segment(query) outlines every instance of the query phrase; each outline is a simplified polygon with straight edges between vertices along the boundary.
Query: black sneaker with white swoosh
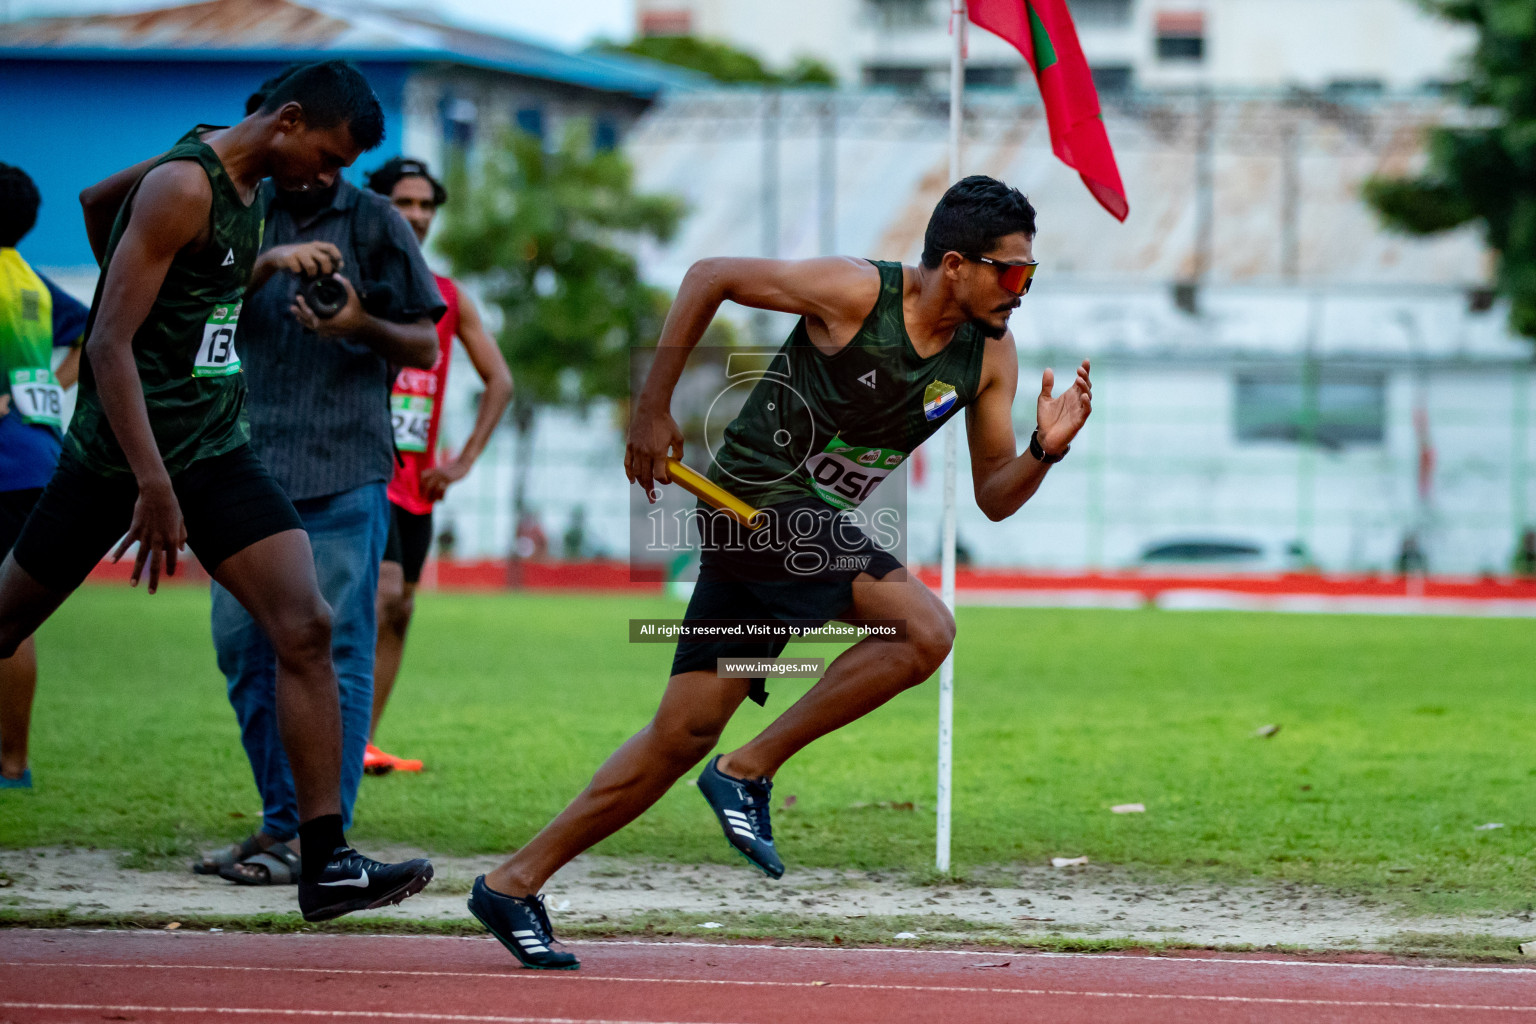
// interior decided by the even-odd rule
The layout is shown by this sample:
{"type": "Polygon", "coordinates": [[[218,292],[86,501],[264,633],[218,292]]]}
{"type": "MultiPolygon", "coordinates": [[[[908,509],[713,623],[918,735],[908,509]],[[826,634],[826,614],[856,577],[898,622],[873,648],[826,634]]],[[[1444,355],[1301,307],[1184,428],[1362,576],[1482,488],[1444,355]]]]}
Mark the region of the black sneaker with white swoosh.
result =
{"type": "Polygon", "coordinates": [[[300,881],[298,894],[301,912],[306,921],[315,922],[329,920],[355,911],[397,904],[421,891],[433,878],[433,868],[429,860],[420,858],[398,863],[383,863],[370,859],[349,847],[336,852],[317,881],[300,881]]]}

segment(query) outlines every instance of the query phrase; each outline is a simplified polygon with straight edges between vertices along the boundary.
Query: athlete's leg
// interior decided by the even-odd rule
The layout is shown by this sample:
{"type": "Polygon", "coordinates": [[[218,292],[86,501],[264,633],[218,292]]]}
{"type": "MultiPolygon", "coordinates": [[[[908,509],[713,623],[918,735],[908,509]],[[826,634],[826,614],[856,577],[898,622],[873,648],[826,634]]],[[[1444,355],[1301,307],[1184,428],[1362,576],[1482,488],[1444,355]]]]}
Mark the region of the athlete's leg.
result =
{"type": "Polygon", "coordinates": [[[132,478],[116,479],[94,476],[67,457],[62,459],[47,487],[34,498],[21,492],[5,492],[5,514],[25,517],[18,533],[5,537],[5,555],[0,565],[0,773],[16,778],[25,772],[31,708],[36,685],[36,658],[32,636],[74,590],[125,531],[131,519],[137,488],[132,478]]]}
{"type": "Polygon", "coordinates": [[[414,612],[414,601],[417,585],[405,581],[403,568],[399,563],[386,560],[380,565],[377,603],[378,635],[375,663],[374,689],[369,739],[372,743],[384,709],[391,694],[401,662],[406,634],[414,612]]]}
{"type": "Polygon", "coordinates": [[[325,815],[340,814],[341,726],[337,681],[331,658],[331,614],[319,591],[308,535],[302,530],[286,530],[254,543],[221,561],[212,572],[215,580],[240,602],[269,638],[276,655],[276,719],[293,778],[300,823],[325,815]]]}
{"type": "Polygon", "coordinates": [[[561,866],[639,816],[665,794],[679,778],[711,751],[728,721],[749,691],[745,679],[721,679],[709,671],[691,671],[672,676],[654,718],[605,761],[586,788],[562,812],[505,863],[485,877],[488,887],[510,896],[534,895],[561,866]]]}
{"type": "Polygon", "coordinates": [[[772,777],[787,759],[814,740],[871,712],[904,690],[924,681],[938,668],[951,649],[954,636],[954,620],[941,601],[910,572],[904,580],[879,581],[864,573],[854,581],[852,606],[838,619],[856,624],[873,620],[902,620],[905,624],[905,639],[900,641],[860,640],[832,662],[823,676],[806,694],[750,742],[720,758],[720,770],[738,778],[772,777]]]}
{"type": "Polygon", "coordinates": [[[17,563],[13,554],[7,555],[0,567],[0,658],[9,659],[16,655],[22,643],[32,636],[35,632],[67,598],[68,594],[52,591],[39,582],[17,563]]]}
{"type": "Polygon", "coordinates": [[[28,767],[28,744],[32,705],[37,681],[37,664],[34,638],[28,637],[11,657],[0,659],[0,776],[20,780],[28,767]]]}

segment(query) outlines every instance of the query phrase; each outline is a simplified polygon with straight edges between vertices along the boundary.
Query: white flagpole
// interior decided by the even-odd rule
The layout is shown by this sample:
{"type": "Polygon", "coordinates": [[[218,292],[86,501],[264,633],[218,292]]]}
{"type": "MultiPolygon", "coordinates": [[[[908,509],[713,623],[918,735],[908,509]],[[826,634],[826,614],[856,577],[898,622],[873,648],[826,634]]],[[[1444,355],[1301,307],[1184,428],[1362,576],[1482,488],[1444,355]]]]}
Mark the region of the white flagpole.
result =
{"type": "MultiPolygon", "coordinates": [[[[953,695],[953,654],[952,650],[940,667],[937,784],[936,868],[941,874],[950,870],[953,695]]],[[[943,501],[941,569],[941,598],[952,614],[955,608],[957,423],[960,417],[953,417],[944,429],[943,501]]],[[[963,107],[966,15],[965,0],[951,0],[950,26],[952,39],[948,156],[950,184],[958,181],[961,175],[961,134],[963,107]]]]}

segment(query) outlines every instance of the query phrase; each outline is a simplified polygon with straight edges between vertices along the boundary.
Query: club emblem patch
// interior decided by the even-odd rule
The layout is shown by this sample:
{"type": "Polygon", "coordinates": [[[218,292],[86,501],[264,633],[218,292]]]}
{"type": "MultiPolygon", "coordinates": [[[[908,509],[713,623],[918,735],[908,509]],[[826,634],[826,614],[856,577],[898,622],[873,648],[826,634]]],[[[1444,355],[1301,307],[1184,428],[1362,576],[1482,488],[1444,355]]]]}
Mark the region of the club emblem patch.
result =
{"type": "Polygon", "coordinates": [[[926,387],[923,398],[925,418],[930,421],[940,418],[952,409],[957,401],[957,392],[952,385],[935,380],[926,387]]]}

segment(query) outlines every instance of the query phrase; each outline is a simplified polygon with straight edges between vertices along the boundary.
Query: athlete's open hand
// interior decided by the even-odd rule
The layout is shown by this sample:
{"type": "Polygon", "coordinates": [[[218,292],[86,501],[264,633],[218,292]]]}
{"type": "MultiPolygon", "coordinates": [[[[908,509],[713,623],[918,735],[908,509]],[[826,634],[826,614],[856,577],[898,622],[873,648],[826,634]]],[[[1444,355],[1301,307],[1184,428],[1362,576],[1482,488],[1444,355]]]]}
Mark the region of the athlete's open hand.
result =
{"type": "Polygon", "coordinates": [[[118,562],[132,543],[139,542],[130,585],[137,587],[147,561],[149,568],[148,593],[157,592],[163,558],[167,575],[174,575],[178,551],[186,543],[187,533],[179,505],[170,482],[141,485],[130,529],[113,553],[112,560],[118,562]]]}
{"type": "Polygon", "coordinates": [[[1090,377],[1090,363],[1085,359],[1078,369],[1074,383],[1060,395],[1053,397],[1055,379],[1052,369],[1045,369],[1042,379],[1042,388],[1037,403],[1037,424],[1041,448],[1049,455],[1056,455],[1064,451],[1084,425],[1091,412],[1092,387],[1090,377]]]}
{"type": "Polygon", "coordinates": [[[641,484],[652,504],[656,500],[655,483],[672,483],[666,465],[668,456],[682,460],[684,440],[682,432],[667,410],[650,410],[638,405],[630,425],[625,454],[625,470],[628,481],[641,484]]]}

